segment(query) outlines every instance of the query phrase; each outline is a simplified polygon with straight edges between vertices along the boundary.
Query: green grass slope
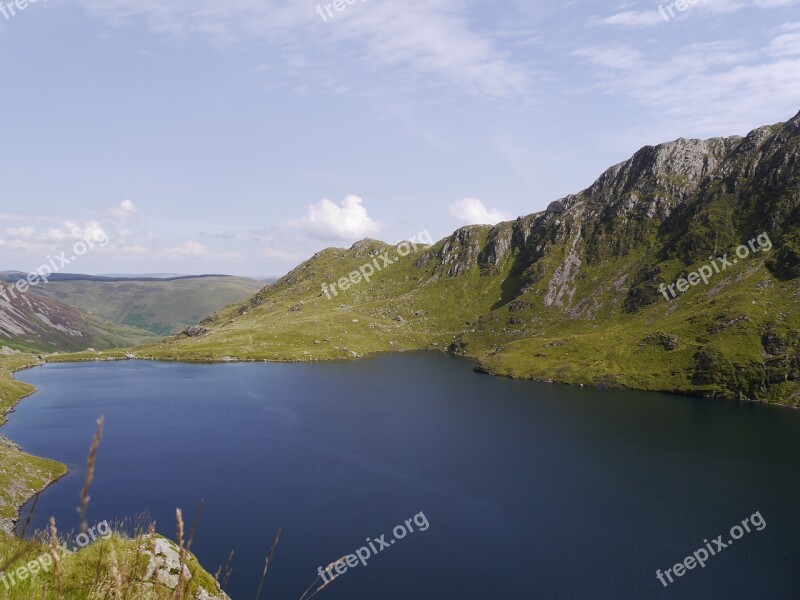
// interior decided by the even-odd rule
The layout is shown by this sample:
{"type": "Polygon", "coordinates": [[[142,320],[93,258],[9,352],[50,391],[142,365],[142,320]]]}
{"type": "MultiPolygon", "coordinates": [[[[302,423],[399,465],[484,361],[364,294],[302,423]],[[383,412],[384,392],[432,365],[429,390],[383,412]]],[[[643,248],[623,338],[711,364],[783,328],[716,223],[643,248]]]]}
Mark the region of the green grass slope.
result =
{"type": "Polygon", "coordinates": [[[24,352],[52,352],[75,351],[90,348],[103,349],[135,345],[157,340],[159,336],[140,329],[104,320],[32,291],[20,293],[13,287],[0,282],[0,345],[24,352]]]}
{"type": "Polygon", "coordinates": [[[57,278],[37,288],[36,292],[106,320],[116,322],[164,336],[177,332],[195,323],[222,307],[248,298],[264,287],[263,283],[248,278],[221,276],[187,277],[160,279],[111,280],[106,278],[82,278],[77,275],[67,278],[57,278]]]}
{"type": "Polygon", "coordinates": [[[215,313],[192,331],[137,350],[141,356],[186,360],[327,360],[392,350],[435,349],[473,357],[486,372],[557,382],[625,387],[800,405],[800,114],[787,123],[758,129],[743,138],[680,140],[640,150],[633,158],[608,170],[587,190],[553,203],[546,211],[494,226],[469,226],[404,258],[381,242],[366,240],[348,249],[330,249],[319,253],[249,301],[215,313]],[[750,241],[754,243],[749,255],[668,301],[659,290],[727,255],[733,259],[737,247],[750,241]],[[384,264],[378,257],[388,250],[395,261],[364,281],[334,295],[322,289],[367,264],[384,264]],[[766,234],[763,247],[754,244],[757,236],[766,234]]]}
{"type": "Polygon", "coordinates": [[[164,560],[164,555],[157,552],[164,546],[172,553],[179,554],[179,547],[160,536],[153,536],[159,545],[155,551],[161,562],[154,561],[151,539],[148,534],[129,535],[122,533],[99,539],[87,547],[72,553],[59,552],[58,574],[53,560],[53,552],[48,541],[24,540],[0,533],[0,566],[4,567],[8,589],[1,582],[3,597],[9,600],[29,600],[33,598],[47,600],[102,600],[110,598],[124,598],[128,600],[162,600],[179,597],[185,600],[229,600],[214,577],[204,570],[192,552],[186,552],[184,565],[186,576],[181,595],[177,595],[171,579],[175,579],[180,563],[178,558],[175,566],[164,560]],[[28,573],[24,580],[19,580],[17,569],[27,569],[28,573]]]}

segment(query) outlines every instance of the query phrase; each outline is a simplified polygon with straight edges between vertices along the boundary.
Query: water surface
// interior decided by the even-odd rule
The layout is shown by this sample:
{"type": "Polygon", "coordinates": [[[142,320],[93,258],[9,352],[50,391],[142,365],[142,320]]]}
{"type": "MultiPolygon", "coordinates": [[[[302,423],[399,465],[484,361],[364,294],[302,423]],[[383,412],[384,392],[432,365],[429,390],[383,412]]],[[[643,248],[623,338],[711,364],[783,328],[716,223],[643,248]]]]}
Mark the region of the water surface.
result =
{"type": "Polygon", "coordinates": [[[41,528],[52,513],[64,529],[74,526],[86,455],[98,415],[107,417],[88,519],[91,523],[149,512],[161,532],[174,536],[174,509],[190,514],[202,498],[206,506],[193,549],[211,573],[235,550],[234,572],[229,590],[235,600],[254,599],[264,560],[278,526],[284,530],[262,599],[297,599],[316,576],[317,568],[359,548],[417,514],[423,512],[431,527],[411,534],[337,580],[318,597],[334,599],[645,598],[800,598],[800,412],[766,406],[624,391],[598,390],[515,381],[473,373],[469,361],[438,354],[419,353],[337,363],[196,365],[143,362],[50,365],[18,374],[40,391],[22,402],[1,431],[32,453],[67,462],[72,472],[42,495],[35,522],[41,528]],[[750,533],[665,589],[655,577],[709,541],[758,510],[768,523],[764,531],[750,533]]]}

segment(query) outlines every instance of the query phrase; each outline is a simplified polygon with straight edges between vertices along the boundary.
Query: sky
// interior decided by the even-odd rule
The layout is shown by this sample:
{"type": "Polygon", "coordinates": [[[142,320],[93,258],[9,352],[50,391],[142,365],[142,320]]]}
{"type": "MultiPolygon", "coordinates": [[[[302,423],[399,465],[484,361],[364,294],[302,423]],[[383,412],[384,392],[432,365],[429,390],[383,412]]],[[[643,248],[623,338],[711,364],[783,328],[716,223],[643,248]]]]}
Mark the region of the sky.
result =
{"type": "Polygon", "coordinates": [[[31,271],[64,255],[63,272],[281,275],[326,246],[346,247],[367,236],[392,243],[428,232],[436,240],[467,224],[493,223],[544,210],[550,202],[588,186],[607,168],[630,157],[640,147],[684,137],[743,135],[757,126],[788,120],[800,110],[800,0],[705,0],[669,2],[402,0],[225,0],[16,0],[0,0],[0,88],[5,99],[0,117],[0,270],[31,271]],[[96,240],[75,253],[75,244],[87,238],[96,240]]]}

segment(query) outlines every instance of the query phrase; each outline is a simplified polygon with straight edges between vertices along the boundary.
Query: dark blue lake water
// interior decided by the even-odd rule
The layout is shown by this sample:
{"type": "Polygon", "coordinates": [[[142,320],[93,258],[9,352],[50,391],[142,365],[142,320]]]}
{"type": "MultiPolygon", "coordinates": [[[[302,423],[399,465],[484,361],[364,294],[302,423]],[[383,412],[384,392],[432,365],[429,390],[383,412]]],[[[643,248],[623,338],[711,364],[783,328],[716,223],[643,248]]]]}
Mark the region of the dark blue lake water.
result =
{"type": "Polygon", "coordinates": [[[337,363],[195,365],[143,362],[50,365],[17,375],[40,390],[21,404],[1,431],[30,452],[68,463],[72,472],[42,495],[35,520],[39,528],[54,514],[63,530],[73,527],[88,447],[99,415],[107,417],[88,517],[90,524],[149,512],[161,532],[174,537],[175,507],[191,515],[201,498],[206,504],[193,550],[212,574],[235,549],[234,571],[228,591],[235,600],[254,599],[265,557],[278,527],[284,531],[261,598],[296,600],[317,575],[317,569],[385,534],[390,541],[394,527],[422,512],[430,527],[414,532],[342,576],[317,597],[333,599],[481,599],[508,598],[631,599],[652,598],[799,599],[800,590],[800,412],[773,407],[634,392],[572,388],[476,375],[468,361],[439,354],[419,353],[337,363]],[[655,577],[721,534],[727,543],[730,528],[759,511],[767,527],[754,529],[665,588],[655,577]]]}

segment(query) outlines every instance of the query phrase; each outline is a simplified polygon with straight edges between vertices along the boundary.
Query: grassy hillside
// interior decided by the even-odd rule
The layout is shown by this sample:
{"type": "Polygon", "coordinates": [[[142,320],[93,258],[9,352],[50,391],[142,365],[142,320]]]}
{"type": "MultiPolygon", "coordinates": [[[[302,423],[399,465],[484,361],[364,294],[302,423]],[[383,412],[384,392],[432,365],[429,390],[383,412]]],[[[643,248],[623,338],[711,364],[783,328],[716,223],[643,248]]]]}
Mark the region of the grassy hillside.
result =
{"type": "MultiPolygon", "coordinates": [[[[174,581],[180,565],[179,547],[160,536],[153,536],[154,543],[149,534],[128,535],[123,533],[116,533],[74,553],[59,552],[58,574],[49,541],[22,540],[0,533],[0,567],[7,573],[6,580],[9,584],[7,600],[29,600],[33,598],[47,600],[103,600],[109,598],[125,598],[129,600],[162,600],[178,598],[186,600],[229,600],[212,575],[205,571],[191,552],[186,552],[184,562],[185,581],[180,595],[176,595],[174,581]],[[22,581],[17,580],[16,569],[26,569],[38,563],[36,574],[28,576],[22,581]],[[169,554],[167,561],[162,553],[165,548],[169,554]],[[153,554],[160,557],[154,561],[153,554]],[[174,565],[168,559],[176,561],[174,565]]],[[[5,587],[0,584],[5,594],[5,587]]]]}
{"type": "Polygon", "coordinates": [[[244,300],[263,288],[264,284],[248,278],[221,276],[187,277],[164,279],[120,279],[77,276],[60,276],[37,288],[37,292],[103,319],[123,324],[164,336],[184,329],[224,306],[244,300]]]}
{"type": "Polygon", "coordinates": [[[548,210],[493,227],[468,227],[404,258],[383,243],[365,239],[348,250],[330,249],[319,253],[249,301],[219,311],[191,332],[139,350],[139,354],[164,359],[323,360],[354,357],[370,352],[430,348],[475,357],[484,371],[510,376],[579,384],[618,386],[800,405],[800,114],[788,123],[758,129],[744,138],[681,140],[643,149],[630,160],[611,168],[588,190],[553,203],[548,210]],[[369,279],[333,293],[322,288],[375,260],[388,249],[396,260],[369,279]],[[709,279],[667,299],[661,291],[698,271],[709,279]],[[752,242],[747,258],[735,259],[738,246],[752,242]],[[729,264],[717,272],[711,266],[727,255],[729,264]]]}
{"type": "Polygon", "coordinates": [[[15,287],[0,282],[0,345],[25,352],[39,352],[72,351],[94,348],[102,349],[135,345],[157,340],[158,336],[140,329],[107,321],[87,314],[75,308],[38,294],[38,290],[19,293],[15,287]]]}

